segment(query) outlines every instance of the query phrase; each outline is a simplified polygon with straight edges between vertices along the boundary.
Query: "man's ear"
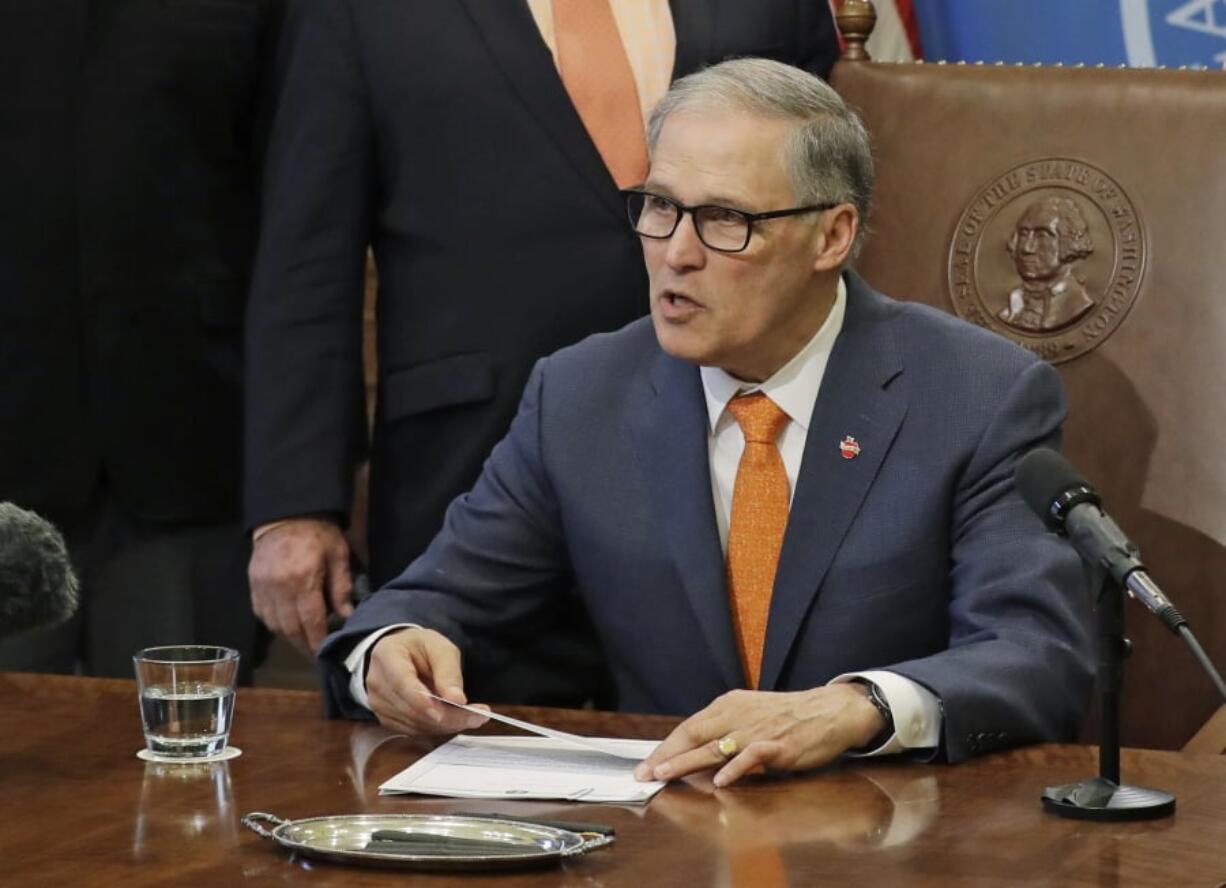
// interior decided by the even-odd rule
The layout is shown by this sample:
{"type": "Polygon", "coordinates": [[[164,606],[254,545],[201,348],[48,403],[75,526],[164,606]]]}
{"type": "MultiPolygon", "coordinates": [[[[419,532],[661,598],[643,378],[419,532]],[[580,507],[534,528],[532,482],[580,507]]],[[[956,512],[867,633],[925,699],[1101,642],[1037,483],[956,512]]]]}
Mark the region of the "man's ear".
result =
{"type": "Polygon", "coordinates": [[[813,267],[815,271],[826,271],[837,270],[844,265],[853,246],[859,229],[859,216],[857,210],[853,204],[843,203],[825,212],[821,221],[816,253],[813,267]]]}

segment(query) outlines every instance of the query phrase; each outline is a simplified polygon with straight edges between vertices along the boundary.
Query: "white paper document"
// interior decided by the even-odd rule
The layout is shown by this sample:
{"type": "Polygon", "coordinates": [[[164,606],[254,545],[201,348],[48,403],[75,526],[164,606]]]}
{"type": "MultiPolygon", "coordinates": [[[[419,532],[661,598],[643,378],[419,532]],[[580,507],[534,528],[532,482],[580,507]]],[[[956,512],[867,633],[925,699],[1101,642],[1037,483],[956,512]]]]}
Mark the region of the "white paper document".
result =
{"type": "Polygon", "coordinates": [[[587,802],[645,804],[666,785],[663,781],[639,782],[632,776],[635,765],[658,745],[658,741],[599,738],[597,748],[576,747],[570,734],[562,738],[458,735],[379,786],[381,794],[413,793],[462,798],[513,799],[562,799],[587,802]]]}
{"type": "Polygon", "coordinates": [[[630,745],[624,740],[587,737],[549,728],[469,705],[456,703],[439,696],[427,693],[426,695],[439,702],[545,737],[587,749],[599,751],[608,755],[640,761],[650,753],[658,741],[648,741],[650,745],[646,752],[640,753],[639,741],[635,741],[630,745]]]}

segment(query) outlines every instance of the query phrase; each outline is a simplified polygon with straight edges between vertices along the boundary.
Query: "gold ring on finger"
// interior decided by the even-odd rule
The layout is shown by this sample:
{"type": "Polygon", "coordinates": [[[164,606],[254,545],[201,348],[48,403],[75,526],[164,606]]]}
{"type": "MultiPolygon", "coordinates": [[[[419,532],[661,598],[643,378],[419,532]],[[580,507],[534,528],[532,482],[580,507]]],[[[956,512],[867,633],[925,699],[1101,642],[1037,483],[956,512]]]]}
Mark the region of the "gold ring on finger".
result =
{"type": "Polygon", "coordinates": [[[716,745],[719,753],[726,758],[730,758],[736,755],[739,749],[736,739],[731,735],[726,735],[718,740],[716,745]]]}

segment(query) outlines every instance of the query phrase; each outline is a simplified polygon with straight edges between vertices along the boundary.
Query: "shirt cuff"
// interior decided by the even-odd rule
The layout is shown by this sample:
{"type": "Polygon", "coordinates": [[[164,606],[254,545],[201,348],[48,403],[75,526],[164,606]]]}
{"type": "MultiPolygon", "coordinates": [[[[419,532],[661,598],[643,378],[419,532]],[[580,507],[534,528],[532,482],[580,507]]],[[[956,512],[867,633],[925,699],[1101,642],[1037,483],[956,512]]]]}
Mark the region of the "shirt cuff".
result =
{"type": "Polygon", "coordinates": [[[365,685],[366,660],[368,652],[378,641],[390,632],[406,628],[422,628],[416,623],[402,623],[387,626],[370,633],[357,644],[346,658],[343,665],[350,671],[349,689],[352,698],[356,703],[369,710],[370,708],[365,685]]]}
{"type": "Polygon", "coordinates": [[[857,679],[871,682],[878,687],[890,708],[894,720],[895,732],[883,744],[872,750],[859,753],[848,752],[847,755],[864,757],[884,755],[919,749],[934,749],[938,746],[943,722],[939,699],[925,687],[899,674],[883,670],[871,670],[841,674],[827,684],[843,683],[857,679]]]}

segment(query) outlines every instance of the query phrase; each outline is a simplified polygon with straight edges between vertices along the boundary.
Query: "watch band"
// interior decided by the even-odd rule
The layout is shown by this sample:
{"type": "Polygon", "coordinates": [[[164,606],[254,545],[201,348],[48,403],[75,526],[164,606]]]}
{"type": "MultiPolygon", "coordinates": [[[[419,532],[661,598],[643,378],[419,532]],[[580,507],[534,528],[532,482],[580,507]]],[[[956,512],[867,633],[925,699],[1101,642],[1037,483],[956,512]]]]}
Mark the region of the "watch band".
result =
{"type": "Polygon", "coordinates": [[[855,677],[852,681],[864,685],[867,690],[867,699],[877,710],[881,715],[885,723],[883,727],[867,744],[852,751],[859,753],[870,752],[886,743],[895,734],[895,725],[892,711],[889,704],[879,686],[870,680],[855,677]]]}

